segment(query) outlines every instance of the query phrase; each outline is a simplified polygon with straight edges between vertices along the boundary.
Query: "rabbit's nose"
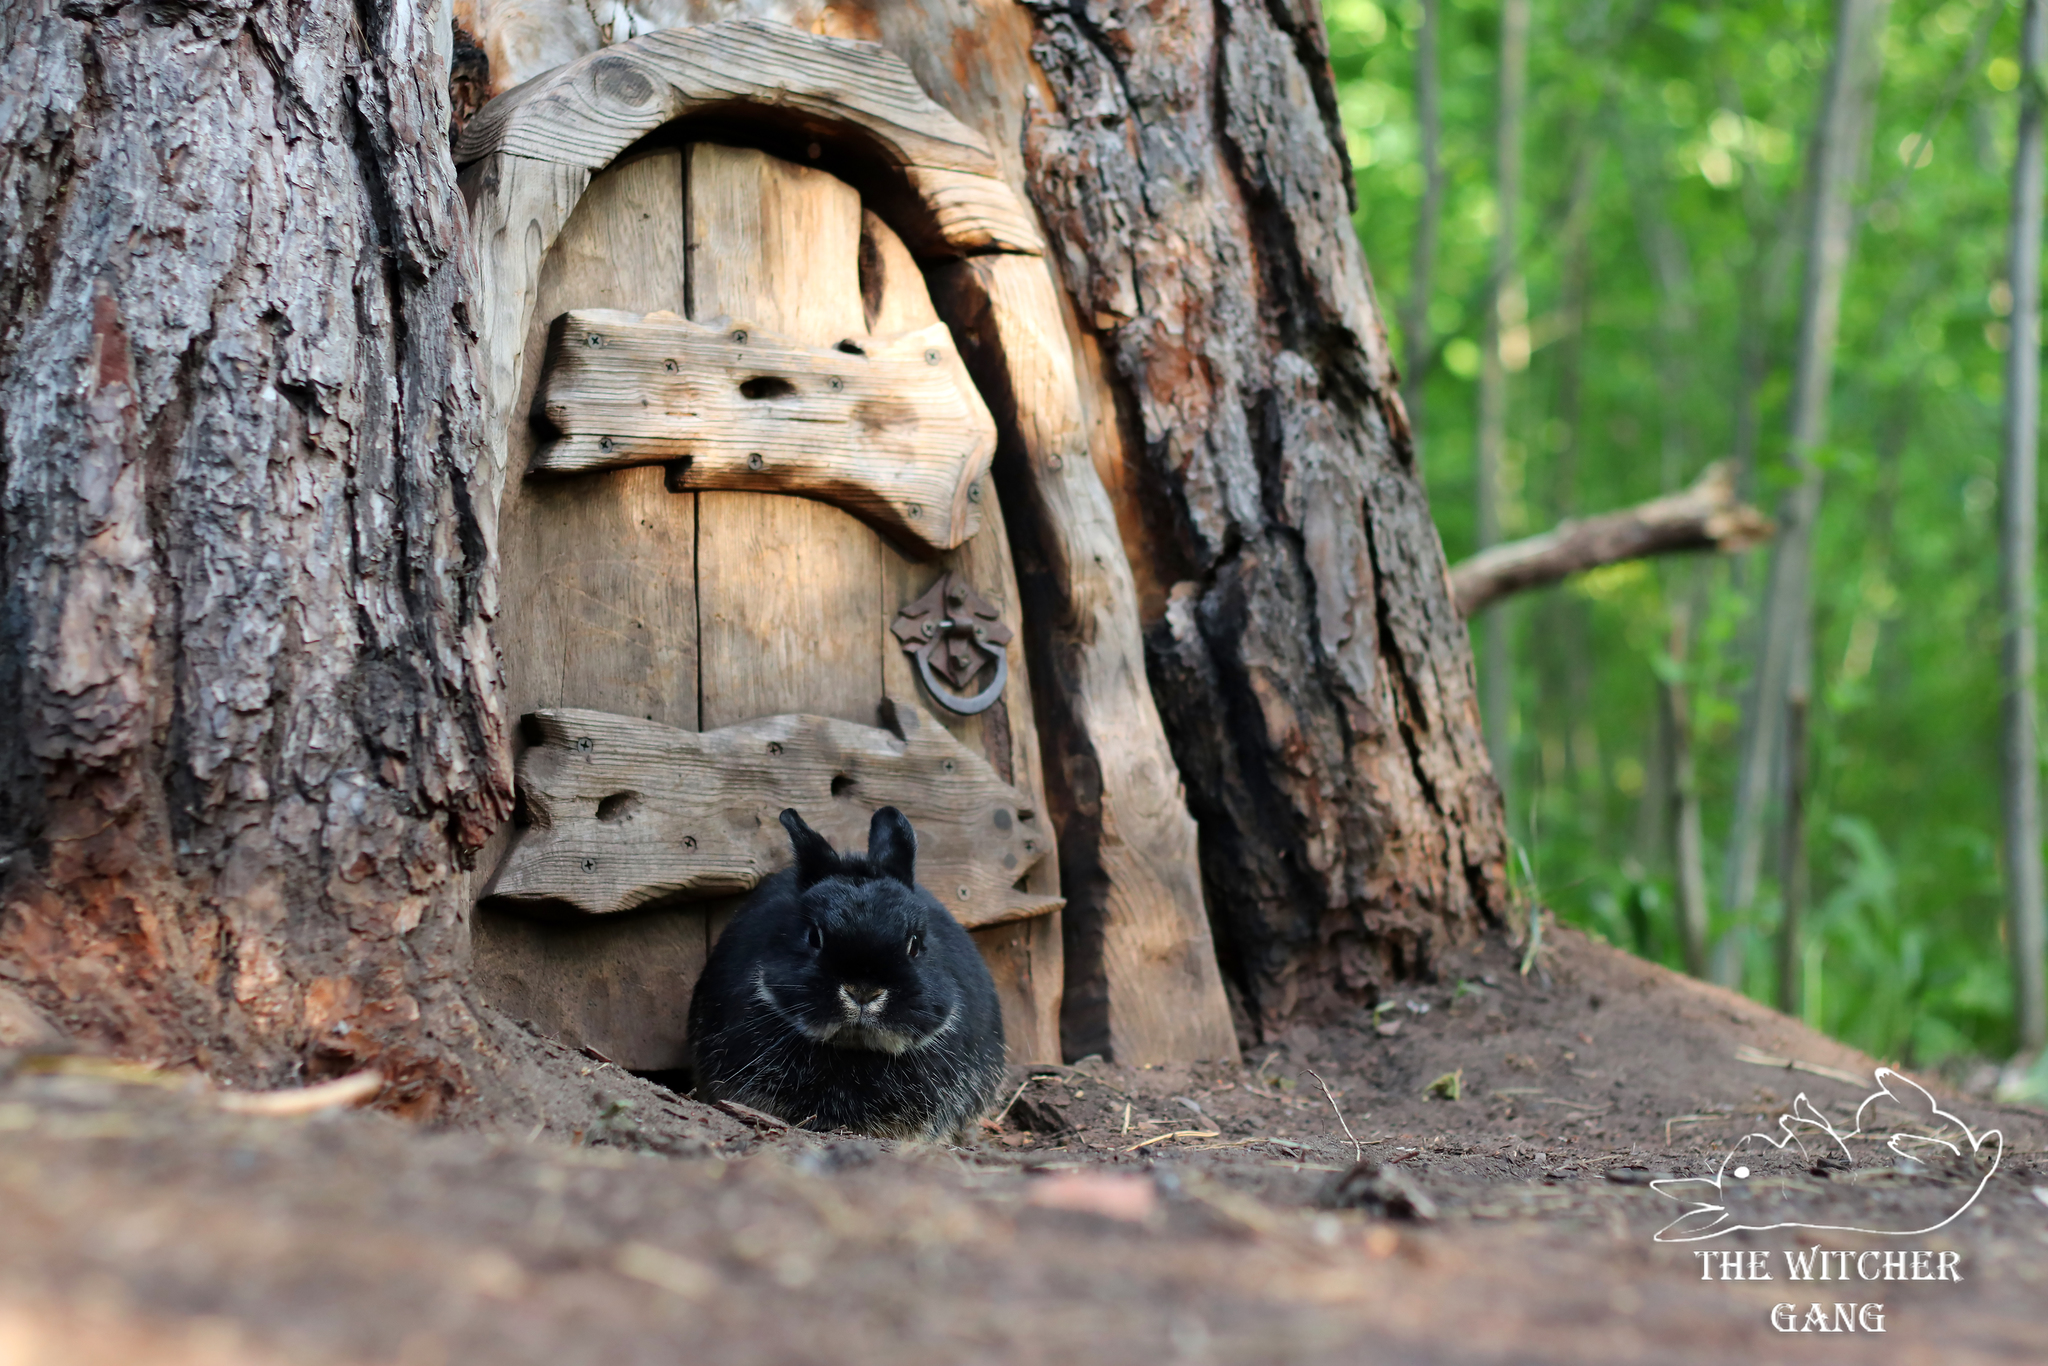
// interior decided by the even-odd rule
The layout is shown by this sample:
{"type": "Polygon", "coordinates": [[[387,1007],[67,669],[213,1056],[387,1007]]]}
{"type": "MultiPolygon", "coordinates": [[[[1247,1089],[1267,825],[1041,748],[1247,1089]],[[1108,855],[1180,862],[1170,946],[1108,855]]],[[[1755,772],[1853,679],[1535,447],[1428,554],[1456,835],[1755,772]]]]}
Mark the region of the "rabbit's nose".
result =
{"type": "Polygon", "coordinates": [[[884,989],[880,987],[867,985],[856,985],[851,988],[852,995],[859,1004],[864,1006],[874,1003],[884,994],[884,989]]]}

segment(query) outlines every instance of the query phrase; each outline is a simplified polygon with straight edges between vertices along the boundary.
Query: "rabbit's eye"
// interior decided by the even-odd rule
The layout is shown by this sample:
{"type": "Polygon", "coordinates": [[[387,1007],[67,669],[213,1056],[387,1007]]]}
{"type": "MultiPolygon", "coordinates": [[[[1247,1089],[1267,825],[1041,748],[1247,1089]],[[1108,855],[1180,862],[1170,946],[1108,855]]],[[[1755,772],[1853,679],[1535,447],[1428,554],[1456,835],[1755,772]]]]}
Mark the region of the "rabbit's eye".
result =
{"type": "Polygon", "coordinates": [[[921,933],[913,933],[908,940],[906,948],[908,956],[914,958],[921,954],[923,947],[923,937],[921,933]]]}
{"type": "Polygon", "coordinates": [[[813,924],[807,928],[806,937],[809,946],[815,950],[822,949],[824,945],[824,935],[822,929],[819,925],[813,924]]]}

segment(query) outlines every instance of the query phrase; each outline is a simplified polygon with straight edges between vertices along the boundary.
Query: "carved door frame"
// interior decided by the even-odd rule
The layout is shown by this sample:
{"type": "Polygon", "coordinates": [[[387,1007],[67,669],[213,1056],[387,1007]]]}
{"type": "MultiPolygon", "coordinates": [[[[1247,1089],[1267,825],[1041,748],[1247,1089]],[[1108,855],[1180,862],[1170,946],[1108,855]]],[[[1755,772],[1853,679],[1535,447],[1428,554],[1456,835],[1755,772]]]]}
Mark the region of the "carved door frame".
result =
{"type": "Polygon", "coordinates": [[[494,570],[508,448],[542,265],[592,177],[650,134],[674,124],[744,115],[766,149],[825,168],[856,186],[925,265],[935,305],[960,339],[976,382],[1017,454],[1026,496],[1011,511],[1029,520],[1053,597],[1032,651],[1043,725],[1057,725],[1068,768],[1069,811],[1055,807],[1069,907],[1068,1017],[1128,1062],[1235,1057],[1235,1043],[1202,901],[1194,832],[1146,679],[1134,581],[1095,465],[1061,297],[1030,214],[1001,175],[982,138],[927,97],[903,62],[883,48],[751,20],[659,32],[591,54],[496,98],[470,122],[456,149],[482,287],[478,304],[488,441],[478,514],[494,570]]]}

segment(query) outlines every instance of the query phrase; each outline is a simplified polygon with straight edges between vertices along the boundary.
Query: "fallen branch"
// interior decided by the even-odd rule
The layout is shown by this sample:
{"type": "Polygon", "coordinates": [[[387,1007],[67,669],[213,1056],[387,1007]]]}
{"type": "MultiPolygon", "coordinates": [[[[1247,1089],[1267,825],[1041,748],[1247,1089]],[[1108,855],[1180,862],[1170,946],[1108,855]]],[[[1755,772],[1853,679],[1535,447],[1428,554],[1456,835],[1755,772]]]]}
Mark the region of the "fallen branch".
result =
{"type": "Polygon", "coordinates": [[[1845,1070],[1769,1054],[1748,1045],[1739,1045],[1735,1053],[1736,1060],[1744,1063],[1799,1071],[1837,1081],[1850,1086],[1864,1086],[1870,1084],[1868,1079],[1845,1070]]]}
{"type": "Polygon", "coordinates": [[[1192,1138],[1212,1138],[1220,1136],[1218,1130],[1183,1130],[1158,1135],[1123,1149],[1124,1152],[1134,1152],[1158,1143],[1173,1139],[1192,1138]]]}
{"type": "Polygon", "coordinates": [[[366,1070],[309,1087],[258,1093],[226,1093],[217,1098],[220,1108],[234,1113],[275,1117],[299,1116],[345,1106],[352,1106],[371,1099],[383,1088],[383,1075],[375,1070],[366,1070]]]}
{"type": "Polygon", "coordinates": [[[711,1102],[714,1107],[757,1129],[766,1129],[772,1132],[784,1131],[799,1127],[768,1113],[730,1099],[719,1099],[711,1102]]]}
{"type": "Polygon", "coordinates": [[[1710,467],[1689,488],[1621,511],[1564,522],[1547,533],[1492,547],[1454,566],[1450,572],[1453,592],[1461,612],[1470,617],[1506,595],[1552,584],[1572,575],[1606,565],[1662,554],[1708,550],[1731,554],[1765,541],[1773,532],[1772,522],[1756,509],[1738,501],[1731,466],[1722,461],[1710,467]]]}

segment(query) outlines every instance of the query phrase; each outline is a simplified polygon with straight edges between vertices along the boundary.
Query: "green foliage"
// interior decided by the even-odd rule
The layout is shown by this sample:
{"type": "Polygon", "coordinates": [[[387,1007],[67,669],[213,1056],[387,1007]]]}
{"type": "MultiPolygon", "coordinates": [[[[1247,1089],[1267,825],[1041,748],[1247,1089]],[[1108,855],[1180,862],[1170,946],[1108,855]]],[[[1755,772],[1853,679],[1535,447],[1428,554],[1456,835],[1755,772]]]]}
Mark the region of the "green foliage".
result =
{"type": "MultiPolygon", "coordinates": [[[[1894,0],[1883,42],[1886,64],[1842,322],[1818,552],[1805,1010],[1816,1025],[1873,1052],[1926,1065],[1949,1055],[2009,1052],[2011,1029],[1998,865],[1996,479],[2008,291],[2002,283],[2017,80],[2017,7],[2002,0],[1894,0]]],[[[1790,481],[1784,454],[1800,273],[1798,223],[1806,149],[1832,41],[1833,5],[1780,0],[1737,4],[1533,0],[1525,200],[1518,248],[1526,307],[1505,308],[1506,352],[1530,357],[1512,376],[1502,518],[1509,536],[1653,496],[1720,458],[1744,459],[1751,498],[1768,509],[1790,481]]],[[[1657,679],[1687,689],[1719,931],[1721,863],[1763,552],[1741,561],[1623,565],[1509,605],[1517,694],[1510,818],[1560,916],[1675,967],[1680,943],[1662,790],[1657,679]],[[1692,604],[1695,642],[1683,664],[1669,656],[1671,611],[1692,604]]],[[[1480,327],[1494,223],[1496,0],[1440,0],[1444,195],[1420,426],[1432,504],[1453,561],[1473,550],[1473,451],[1480,327]]],[[[1413,91],[1420,3],[1331,0],[1326,12],[1361,206],[1356,220],[1391,328],[1408,293],[1423,177],[1413,91]]],[[[1768,854],[1744,984],[1770,999],[1778,859],[1768,854]]]]}

